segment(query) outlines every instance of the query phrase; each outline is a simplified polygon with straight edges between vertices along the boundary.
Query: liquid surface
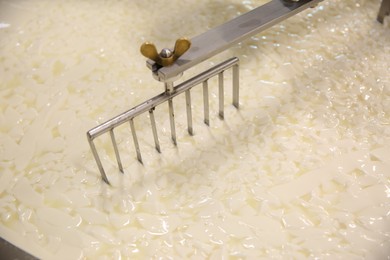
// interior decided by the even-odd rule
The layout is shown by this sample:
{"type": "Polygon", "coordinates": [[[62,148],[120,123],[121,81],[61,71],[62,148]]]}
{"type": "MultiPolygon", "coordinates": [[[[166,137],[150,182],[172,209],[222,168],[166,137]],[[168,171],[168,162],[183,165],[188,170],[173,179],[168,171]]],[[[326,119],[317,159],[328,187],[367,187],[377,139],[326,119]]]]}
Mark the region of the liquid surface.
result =
{"type": "Polygon", "coordinates": [[[0,0],[0,235],[38,257],[46,259],[205,259],[237,258],[258,259],[385,259],[390,257],[390,32],[388,17],[384,25],[375,22],[380,0],[326,1],[244,42],[185,73],[185,79],[233,55],[240,58],[241,107],[238,111],[231,106],[230,73],[225,74],[225,122],[218,119],[218,88],[216,79],[210,79],[210,127],[204,126],[201,86],[193,88],[192,97],[195,136],[190,138],[186,132],[185,98],[174,99],[178,146],[171,145],[167,106],[156,109],[156,114],[162,154],[155,152],[148,116],[141,115],[135,122],[145,165],[137,162],[128,124],[115,130],[125,172],[119,174],[108,134],[98,139],[98,148],[112,186],[102,182],[85,136],[87,130],[163,91],[163,86],[153,79],[138,48],[145,41],[154,41],[160,49],[174,44],[175,39],[184,36],[192,37],[266,2],[264,1],[170,1],[169,5],[164,1],[10,1],[0,0]]]}

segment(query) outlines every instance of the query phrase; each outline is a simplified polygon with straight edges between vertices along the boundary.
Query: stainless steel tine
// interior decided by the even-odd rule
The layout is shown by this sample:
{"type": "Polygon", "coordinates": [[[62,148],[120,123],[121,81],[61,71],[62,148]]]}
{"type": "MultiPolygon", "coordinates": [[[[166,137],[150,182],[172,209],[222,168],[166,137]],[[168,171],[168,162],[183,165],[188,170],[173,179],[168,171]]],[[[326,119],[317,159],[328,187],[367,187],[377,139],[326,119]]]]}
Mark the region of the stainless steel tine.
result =
{"type": "Polygon", "coordinates": [[[176,134],[175,125],[174,114],[173,103],[172,99],[170,99],[168,100],[169,112],[170,121],[171,133],[171,137],[174,144],[175,145],[177,145],[176,134]]]}
{"type": "Polygon", "coordinates": [[[224,76],[223,71],[218,74],[219,88],[219,117],[222,119],[224,119],[224,76]]]}
{"type": "Polygon", "coordinates": [[[149,110],[149,115],[152,127],[152,129],[155,145],[156,150],[160,153],[161,153],[158,137],[157,133],[156,124],[154,116],[154,109],[156,108],[153,108],[149,110]]]}
{"type": "Polygon", "coordinates": [[[232,78],[233,85],[232,90],[233,88],[233,104],[238,110],[239,106],[239,65],[238,63],[234,65],[233,66],[232,71],[233,69],[233,76],[232,74],[233,80],[232,78]]]}
{"type": "Polygon", "coordinates": [[[116,158],[118,165],[119,170],[123,173],[124,171],[123,172],[123,167],[121,161],[118,149],[116,142],[114,133],[114,129],[112,128],[110,131],[111,140],[113,145],[116,158]]]}
{"type": "Polygon", "coordinates": [[[204,80],[206,81],[203,81],[203,91],[204,109],[204,123],[209,126],[209,103],[208,86],[208,80],[204,80]]]}
{"type": "Polygon", "coordinates": [[[380,23],[383,23],[384,21],[384,17],[390,15],[390,0],[382,0],[381,6],[378,14],[377,19],[380,23]]]}
{"type": "Polygon", "coordinates": [[[189,89],[185,91],[186,101],[186,107],[187,115],[188,133],[191,135],[193,135],[192,115],[191,100],[191,96],[190,89],[189,89]]]}
{"type": "Polygon", "coordinates": [[[133,119],[130,119],[130,125],[132,134],[135,147],[137,155],[137,158],[140,163],[143,163],[142,160],[141,154],[139,146],[138,140],[135,129],[134,124],[134,123],[133,119]]]}
{"type": "Polygon", "coordinates": [[[94,143],[93,140],[89,134],[87,134],[88,140],[89,143],[92,151],[92,153],[98,166],[98,168],[101,174],[102,179],[108,184],[110,184],[106,175],[100,159],[98,154],[94,143]]]}
{"type": "MultiPolygon", "coordinates": [[[[173,102],[172,98],[169,98],[168,100],[169,114],[170,121],[171,135],[172,140],[175,146],[176,145],[177,145],[176,133],[175,126],[174,113],[173,102]]],[[[173,82],[166,82],[165,85],[165,91],[168,96],[174,93],[174,87],[173,82]]]]}

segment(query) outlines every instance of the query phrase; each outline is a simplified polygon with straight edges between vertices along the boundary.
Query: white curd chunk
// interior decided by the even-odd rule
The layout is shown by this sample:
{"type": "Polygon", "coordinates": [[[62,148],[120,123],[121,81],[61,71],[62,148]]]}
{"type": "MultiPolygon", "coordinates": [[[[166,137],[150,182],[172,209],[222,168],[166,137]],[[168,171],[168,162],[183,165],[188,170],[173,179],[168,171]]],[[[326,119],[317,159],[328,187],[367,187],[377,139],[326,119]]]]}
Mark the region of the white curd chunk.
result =
{"type": "Polygon", "coordinates": [[[218,119],[218,88],[216,79],[210,79],[210,128],[203,124],[202,86],[192,88],[194,136],[188,136],[184,95],[174,99],[178,147],[171,143],[168,110],[165,104],[156,108],[155,114],[162,153],[156,153],[148,114],[134,118],[144,164],[137,161],[129,124],[118,127],[115,133],[124,168],[124,175],[118,171],[109,133],[96,138],[96,145],[112,186],[103,183],[87,141],[86,132],[93,127],[162,92],[165,87],[153,78],[138,48],[144,41],[153,41],[159,49],[172,46],[177,38],[186,36],[190,38],[267,2],[263,0],[195,1],[142,1],[134,0],[106,1],[78,0],[60,1],[38,0],[0,0],[0,236],[40,259],[389,259],[390,255],[390,32],[388,16],[383,25],[375,21],[381,0],[327,0],[247,40],[185,72],[180,82],[232,56],[240,57],[240,107],[237,111],[231,104],[231,71],[225,72],[225,121],[218,119]]]}

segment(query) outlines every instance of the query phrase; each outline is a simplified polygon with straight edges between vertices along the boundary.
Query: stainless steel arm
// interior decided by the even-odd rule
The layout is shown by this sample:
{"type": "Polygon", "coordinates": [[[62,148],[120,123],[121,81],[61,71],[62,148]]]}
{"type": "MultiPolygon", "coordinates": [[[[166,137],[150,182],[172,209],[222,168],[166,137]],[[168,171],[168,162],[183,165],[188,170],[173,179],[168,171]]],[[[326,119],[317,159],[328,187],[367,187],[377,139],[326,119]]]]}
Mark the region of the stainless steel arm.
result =
{"type": "Polygon", "coordinates": [[[203,61],[227,49],[233,45],[266,29],[304,10],[317,4],[323,0],[273,0],[268,3],[252,10],[225,23],[195,37],[191,39],[192,45],[190,49],[185,53],[171,66],[158,68],[154,61],[148,59],[147,65],[155,74],[158,80],[163,81],[167,81],[176,77],[186,70],[203,61]]]}

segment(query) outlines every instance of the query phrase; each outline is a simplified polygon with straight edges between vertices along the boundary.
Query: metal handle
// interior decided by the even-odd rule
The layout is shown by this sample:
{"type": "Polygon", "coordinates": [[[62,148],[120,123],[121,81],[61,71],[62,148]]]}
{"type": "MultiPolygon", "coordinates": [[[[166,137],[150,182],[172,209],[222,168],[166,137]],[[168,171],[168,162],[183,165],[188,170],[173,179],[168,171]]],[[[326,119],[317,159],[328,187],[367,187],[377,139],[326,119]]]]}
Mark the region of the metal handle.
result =
{"type": "Polygon", "coordinates": [[[164,82],[169,81],[181,74],[186,70],[203,61],[227,49],[233,45],[266,29],[308,8],[316,5],[323,0],[273,0],[266,4],[256,8],[221,25],[210,30],[191,39],[191,48],[179,58],[170,66],[161,68],[152,60],[147,60],[147,65],[153,72],[156,79],[164,82]]]}

